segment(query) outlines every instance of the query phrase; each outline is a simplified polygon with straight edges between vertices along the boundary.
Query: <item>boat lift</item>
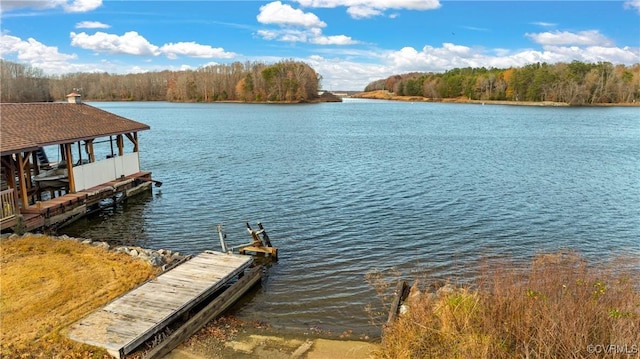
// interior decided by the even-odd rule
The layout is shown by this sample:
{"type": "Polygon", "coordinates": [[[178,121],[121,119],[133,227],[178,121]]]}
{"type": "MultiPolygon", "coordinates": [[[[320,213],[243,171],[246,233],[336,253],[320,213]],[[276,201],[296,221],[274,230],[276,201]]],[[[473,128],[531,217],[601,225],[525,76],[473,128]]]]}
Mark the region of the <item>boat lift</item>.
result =
{"type": "Polygon", "coordinates": [[[250,243],[231,247],[226,244],[226,234],[223,233],[221,223],[216,227],[219,235],[220,243],[223,252],[228,253],[233,253],[233,251],[237,249],[239,254],[246,254],[246,252],[260,253],[269,254],[273,259],[277,260],[278,249],[272,246],[270,239],[265,230],[261,222],[257,223],[259,230],[253,230],[247,221],[246,226],[249,233],[252,238],[252,242],[250,243]]]}

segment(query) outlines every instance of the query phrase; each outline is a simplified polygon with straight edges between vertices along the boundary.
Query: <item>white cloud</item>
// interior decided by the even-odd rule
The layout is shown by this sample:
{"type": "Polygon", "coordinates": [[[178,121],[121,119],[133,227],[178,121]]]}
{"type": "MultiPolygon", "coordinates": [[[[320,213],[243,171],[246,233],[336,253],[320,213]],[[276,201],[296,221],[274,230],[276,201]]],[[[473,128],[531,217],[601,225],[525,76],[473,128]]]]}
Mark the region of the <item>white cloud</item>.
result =
{"type": "Polygon", "coordinates": [[[283,4],[279,1],[275,1],[261,7],[257,20],[264,24],[273,24],[281,26],[276,30],[258,30],[256,34],[266,40],[274,40],[286,42],[291,42],[310,43],[320,45],[349,45],[356,44],[359,42],[346,35],[338,35],[326,36],[322,34],[322,28],[328,25],[319,19],[315,14],[310,13],[306,13],[301,10],[292,8],[289,4],[283,4]]]}
{"type": "MultiPolygon", "coordinates": [[[[383,15],[385,11],[390,9],[397,10],[431,10],[439,8],[441,5],[438,0],[296,0],[302,7],[321,8],[326,8],[347,7],[347,13],[352,17],[357,19],[366,18],[383,15]]],[[[396,16],[397,14],[391,15],[396,16]]]]}
{"type": "Polygon", "coordinates": [[[638,12],[640,15],[640,0],[628,0],[626,1],[625,1],[624,5],[626,9],[633,9],[635,8],[638,12]]]}
{"type": "Polygon", "coordinates": [[[274,30],[258,30],[257,33],[259,36],[266,40],[274,40],[278,39],[279,35],[280,35],[280,31],[274,30]]]}
{"type": "Polygon", "coordinates": [[[327,58],[316,55],[301,60],[307,63],[316,70],[316,72],[323,76],[321,84],[322,89],[327,90],[353,90],[362,91],[367,84],[373,81],[390,76],[392,74],[388,66],[380,64],[363,63],[346,60],[343,58],[327,58]]]}
{"type": "Polygon", "coordinates": [[[529,49],[513,52],[503,49],[486,50],[478,48],[473,48],[449,43],[445,43],[440,47],[425,46],[422,50],[418,51],[412,47],[406,47],[396,51],[391,51],[386,54],[386,62],[389,67],[389,74],[394,74],[417,71],[422,72],[437,72],[449,70],[458,67],[492,67],[505,68],[513,66],[518,67],[537,62],[555,63],[560,62],[570,62],[576,60],[584,62],[594,62],[605,61],[617,64],[632,64],[640,62],[640,48],[601,46],[547,46],[542,51],[529,49]]]}
{"type": "Polygon", "coordinates": [[[383,12],[382,10],[375,7],[364,5],[357,5],[353,6],[349,6],[347,9],[347,12],[352,18],[357,19],[369,18],[381,15],[383,12]]]}
{"type": "Polygon", "coordinates": [[[163,45],[160,49],[161,52],[171,59],[176,59],[180,55],[191,57],[204,58],[232,58],[237,55],[231,52],[226,52],[221,48],[214,48],[208,45],[203,45],[192,42],[180,42],[178,43],[171,43],[163,45]]]}
{"type": "Polygon", "coordinates": [[[100,28],[106,29],[111,27],[110,25],[104,24],[100,22],[94,21],[83,21],[76,24],[75,27],[76,28],[80,29],[81,28],[91,29],[100,28]]]}
{"type": "Polygon", "coordinates": [[[63,8],[65,12],[88,12],[96,9],[102,6],[102,0],[23,0],[9,0],[2,2],[2,11],[8,11],[20,8],[30,8],[38,10],[50,9],[58,7],[63,8]]]}
{"type": "Polygon", "coordinates": [[[49,72],[61,68],[67,68],[67,62],[77,58],[77,54],[66,54],[60,53],[57,47],[44,45],[31,37],[25,41],[17,37],[4,34],[0,35],[0,57],[5,58],[13,56],[22,63],[26,63],[32,66],[39,68],[45,72],[49,72]]]}
{"type": "Polygon", "coordinates": [[[291,42],[303,42],[303,43],[308,41],[308,35],[312,32],[307,31],[292,29],[279,29],[275,30],[258,30],[256,34],[266,40],[273,40],[291,42]]]}
{"type": "Polygon", "coordinates": [[[71,45],[85,49],[94,51],[99,53],[104,52],[112,54],[142,55],[157,56],[160,52],[158,47],[148,42],[145,38],[134,31],[130,31],[121,36],[101,32],[97,32],[93,35],[89,35],[84,32],[77,34],[74,32],[70,32],[71,41],[71,45]]]}
{"type": "Polygon", "coordinates": [[[227,59],[236,57],[238,55],[232,52],[227,52],[222,48],[215,48],[211,46],[199,44],[195,42],[186,42],[170,43],[159,46],[153,44],[135,31],[130,31],[120,36],[115,34],[110,34],[103,32],[97,32],[93,35],[89,35],[84,32],[77,34],[73,32],[70,33],[71,41],[71,45],[75,46],[98,53],[121,54],[139,56],[150,56],[155,57],[163,54],[171,59],[175,59],[179,56],[184,56],[198,58],[223,58],[227,59]]]}
{"type": "Polygon", "coordinates": [[[544,46],[551,45],[549,46],[566,45],[591,46],[612,46],[613,42],[609,39],[601,34],[596,30],[588,30],[575,33],[566,31],[560,31],[537,33],[526,33],[525,36],[529,37],[535,42],[544,46]]]}
{"type": "Polygon", "coordinates": [[[315,44],[326,45],[348,45],[358,43],[351,38],[351,37],[343,35],[338,35],[334,36],[321,36],[315,37],[310,41],[315,44]]]}
{"type": "Polygon", "coordinates": [[[534,22],[531,24],[543,27],[554,27],[558,25],[554,23],[543,22],[539,21],[540,22],[534,22]]]}
{"type": "Polygon", "coordinates": [[[94,10],[101,6],[102,6],[102,0],[75,0],[71,2],[67,1],[62,1],[61,5],[65,11],[70,12],[86,12],[94,10]]]}
{"type": "Polygon", "coordinates": [[[266,40],[274,40],[286,42],[291,42],[310,43],[320,45],[350,45],[359,43],[359,42],[346,35],[323,36],[321,28],[312,28],[310,29],[288,29],[266,30],[258,30],[256,34],[266,40]]]}
{"type": "Polygon", "coordinates": [[[313,13],[306,13],[299,9],[295,9],[287,4],[282,4],[279,0],[260,7],[260,12],[257,16],[258,22],[265,24],[275,24],[285,26],[318,27],[325,27],[327,24],[322,21],[313,13]]]}

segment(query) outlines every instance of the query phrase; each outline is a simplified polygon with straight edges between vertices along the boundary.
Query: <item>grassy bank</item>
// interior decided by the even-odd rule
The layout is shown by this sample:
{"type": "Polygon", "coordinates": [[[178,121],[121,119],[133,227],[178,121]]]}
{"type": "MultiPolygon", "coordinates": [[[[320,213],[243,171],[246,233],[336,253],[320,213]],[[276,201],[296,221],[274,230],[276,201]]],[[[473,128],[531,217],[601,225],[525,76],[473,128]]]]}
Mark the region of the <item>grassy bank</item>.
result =
{"type": "MultiPolygon", "coordinates": [[[[430,102],[457,103],[499,105],[530,106],[553,107],[567,107],[571,105],[563,102],[541,101],[518,101],[496,100],[472,100],[463,97],[453,98],[430,98],[419,96],[399,96],[384,90],[375,90],[377,91],[364,92],[353,95],[350,97],[357,98],[372,99],[398,101],[411,102],[430,102]]],[[[640,106],[640,102],[636,102],[634,103],[599,103],[587,105],[594,107],[612,107],[616,106],[635,107],[640,106]]]]}
{"type": "Polygon", "coordinates": [[[574,254],[561,253],[537,257],[527,268],[504,262],[492,266],[472,285],[461,287],[446,286],[437,291],[421,292],[414,286],[408,301],[408,312],[384,329],[382,346],[376,357],[383,358],[526,358],[640,357],[640,278],[638,257],[605,265],[591,266],[583,258],[574,254]]]}
{"type": "Polygon", "coordinates": [[[157,270],[144,261],[72,240],[60,240],[45,236],[26,236],[12,239],[1,239],[0,244],[1,269],[0,274],[0,357],[7,358],[33,357],[56,358],[111,358],[106,352],[86,345],[82,345],[66,338],[63,331],[67,326],[156,274],[157,270]]]}

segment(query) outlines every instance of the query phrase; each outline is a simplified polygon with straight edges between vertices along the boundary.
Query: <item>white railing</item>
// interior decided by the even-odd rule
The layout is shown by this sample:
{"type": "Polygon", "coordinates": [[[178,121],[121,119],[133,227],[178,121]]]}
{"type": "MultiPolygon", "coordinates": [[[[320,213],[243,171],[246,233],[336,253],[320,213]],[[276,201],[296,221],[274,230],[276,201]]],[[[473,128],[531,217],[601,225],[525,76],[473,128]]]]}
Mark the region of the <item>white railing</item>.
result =
{"type": "Polygon", "coordinates": [[[118,179],[122,176],[127,176],[136,173],[140,171],[139,162],[139,154],[136,152],[110,158],[79,166],[73,168],[73,172],[75,183],[75,190],[80,191],[86,189],[111,181],[118,179]]]}

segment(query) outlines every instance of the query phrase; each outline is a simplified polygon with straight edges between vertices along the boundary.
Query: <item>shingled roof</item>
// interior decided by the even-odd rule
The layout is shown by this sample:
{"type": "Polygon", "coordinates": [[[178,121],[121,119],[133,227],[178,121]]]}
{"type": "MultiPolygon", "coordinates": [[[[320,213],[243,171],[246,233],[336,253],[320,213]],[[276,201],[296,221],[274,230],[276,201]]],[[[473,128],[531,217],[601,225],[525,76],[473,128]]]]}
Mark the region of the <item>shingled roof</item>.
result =
{"type": "Polygon", "coordinates": [[[2,103],[0,107],[0,152],[4,155],[25,151],[29,151],[43,146],[74,142],[108,136],[136,132],[151,129],[148,125],[131,120],[83,103],[78,104],[66,103],[2,103]]]}

